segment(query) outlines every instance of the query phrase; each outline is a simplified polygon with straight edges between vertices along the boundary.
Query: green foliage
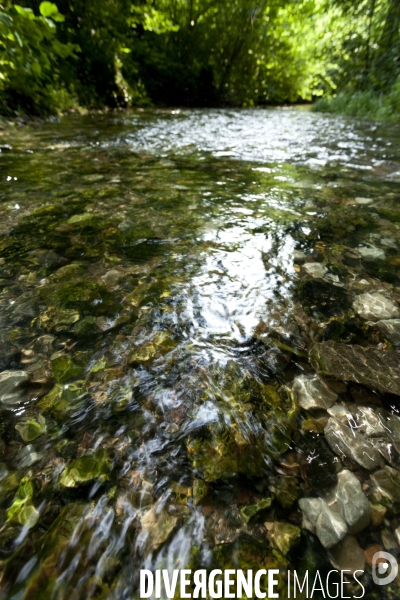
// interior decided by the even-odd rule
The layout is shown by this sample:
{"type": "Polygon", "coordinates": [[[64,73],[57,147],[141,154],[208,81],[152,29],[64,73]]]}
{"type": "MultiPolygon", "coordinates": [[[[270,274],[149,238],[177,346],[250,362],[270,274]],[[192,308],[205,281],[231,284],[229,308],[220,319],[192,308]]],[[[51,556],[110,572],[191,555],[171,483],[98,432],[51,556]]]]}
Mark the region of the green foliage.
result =
{"type": "Polygon", "coordinates": [[[71,57],[76,48],[71,44],[63,44],[57,39],[55,21],[61,22],[63,18],[56,6],[50,2],[41,2],[40,7],[40,16],[36,16],[31,9],[13,5],[6,10],[0,12],[0,108],[6,113],[22,107],[33,113],[53,112],[57,107],[57,95],[62,88],[59,82],[57,66],[60,60],[71,57]]]}
{"type": "Polygon", "coordinates": [[[256,5],[252,0],[223,0],[217,3],[200,0],[171,2],[164,0],[162,10],[167,16],[166,22],[175,25],[160,34],[154,26],[151,31],[138,27],[135,31],[136,41],[133,51],[133,57],[138,65],[138,71],[152,99],[167,104],[251,106],[257,104],[311,99],[313,92],[323,88],[320,64],[312,55],[313,39],[311,35],[315,10],[315,0],[301,0],[295,3],[279,0],[263,1],[256,5]]]}
{"type": "Polygon", "coordinates": [[[236,0],[144,0],[133,4],[130,0],[58,0],[58,5],[48,1],[20,0],[25,6],[13,5],[10,1],[0,13],[0,111],[9,112],[18,109],[41,113],[68,109],[74,102],[89,108],[137,105],[240,106],[306,101],[322,96],[328,97],[316,108],[384,118],[396,119],[400,70],[400,3],[396,0],[363,0],[359,3],[342,0],[236,0]],[[337,98],[331,96],[339,91],[337,98]]]}
{"type": "Polygon", "coordinates": [[[323,112],[337,113],[380,120],[385,120],[395,122],[400,122],[400,77],[387,93],[379,93],[372,90],[350,92],[343,92],[334,97],[327,97],[319,99],[314,105],[313,110],[323,112]]]}

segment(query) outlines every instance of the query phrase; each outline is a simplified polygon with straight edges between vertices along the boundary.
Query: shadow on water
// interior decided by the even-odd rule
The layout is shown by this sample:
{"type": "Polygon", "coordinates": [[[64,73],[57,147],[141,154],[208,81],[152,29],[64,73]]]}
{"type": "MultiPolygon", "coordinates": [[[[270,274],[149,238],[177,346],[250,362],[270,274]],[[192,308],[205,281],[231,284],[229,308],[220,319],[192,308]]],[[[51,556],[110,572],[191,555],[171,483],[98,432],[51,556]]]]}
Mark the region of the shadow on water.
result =
{"type": "MultiPolygon", "coordinates": [[[[332,567],[344,570],[351,554],[351,568],[366,569],[364,583],[372,597],[396,598],[395,586],[377,595],[363,551],[376,544],[398,554],[399,506],[393,488],[400,479],[399,385],[396,374],[400,336],[399,184],[400,180],[400,130],[293,110],[185,111],[176,110],[89,117],[68,117],[37,129],[6,130],[1,137],[11,148],[1,153],[2,183],[0,190],[0,407],[0,561],[3,598],[137,598],[139,569],[270,568],[327,573],[332,567]],[[352,497],[355,508],[351,518],[345,515],[344,499],[352,497]],[[312,515],[313,502],[319,502],[318,514],[312,515]]],[[[279,585],[280,597],[288,597],[284,576],[279,585]]]]}

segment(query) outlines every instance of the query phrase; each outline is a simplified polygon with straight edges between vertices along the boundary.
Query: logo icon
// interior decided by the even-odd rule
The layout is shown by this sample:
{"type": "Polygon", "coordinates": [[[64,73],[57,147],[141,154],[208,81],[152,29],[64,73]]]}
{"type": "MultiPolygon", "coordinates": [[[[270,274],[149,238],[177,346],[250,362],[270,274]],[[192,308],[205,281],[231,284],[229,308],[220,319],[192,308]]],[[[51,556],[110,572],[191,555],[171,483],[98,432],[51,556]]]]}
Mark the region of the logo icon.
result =
{"type": "Polygon", "coordinates": [[[389,552],[379,551],[374,554],[372,561],[372,575],[374,583],[378,585],[387,585],[393,581],[396,577],[398,573],[398,564],[396,559],[389,552]]]}

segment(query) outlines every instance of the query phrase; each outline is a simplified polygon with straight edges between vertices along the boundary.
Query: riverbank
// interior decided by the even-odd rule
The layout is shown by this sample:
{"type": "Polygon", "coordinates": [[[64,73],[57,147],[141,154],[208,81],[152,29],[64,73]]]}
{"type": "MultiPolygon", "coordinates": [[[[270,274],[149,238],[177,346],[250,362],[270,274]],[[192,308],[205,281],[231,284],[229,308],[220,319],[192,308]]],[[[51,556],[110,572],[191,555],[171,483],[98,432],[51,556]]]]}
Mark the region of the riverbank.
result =
{"type": "Polygon", "coordinates": [[[381,93],[379,94],[369,90],[364,92],[342,92],[334,97],[323,97],[317,100],[313,106],[312,111],[339,114],[382,121],[400,123],[400,81],[386,94],[381,93]]]}

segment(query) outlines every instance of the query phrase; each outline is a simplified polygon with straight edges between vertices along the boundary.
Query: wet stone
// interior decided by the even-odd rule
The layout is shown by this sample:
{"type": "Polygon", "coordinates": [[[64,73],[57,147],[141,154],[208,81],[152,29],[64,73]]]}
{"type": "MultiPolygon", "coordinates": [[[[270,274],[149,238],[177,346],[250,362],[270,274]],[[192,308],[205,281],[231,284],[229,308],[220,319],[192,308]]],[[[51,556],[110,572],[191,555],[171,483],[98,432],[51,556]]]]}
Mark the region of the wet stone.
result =
{"type": "Polygon", "coordinates": [[[280,522],[276,521],[270,530],[268,536],[271,546],[281,552],[285,557],[295,545],[299,543],[301,534],[301,528],[286,522],[280,522]]]}
{"type": "Polygon", "coordinates": [[[398,510],[400,507],[399,491],[400,487],[400,472],[392,467],[386,466],[382,469],[377,471],[371,475],[370,480],[371,483],[369,495],[370,501],[374,504],[379,504],[391,510],[398,510]]]}
{"type": "Polygon", "coordinates": [[[48,331],[53,331],[57,333],[67,331],[72,328],[73,325],[78,322],[81,316],[79,312],[72,309],[58,309],[51,307],[40,315],[38,321],[39,326],[48,331]]]}
{"type": "Polygon", "coordinates": [[[272,498],[268,498],[259,501],[258,503],[253,504],[242,507],[240,511],[246,523],[247,523],[255,516],[261,511],[266,509],[270,507],[272,503],[272,498]]]}
{"type": "Polygon", "coordinates": [[[359,197],[356,197],[354,200],[355,203],[361,205],[367,205],[372,203],[375,201],[371,198],[359,197]]]}
{"type": "Polygon", "coordinates": [[[381,249],[371,244],[366,244],[358,247],[357,250],[365,260],[374,260],[379,259],[383,260],[385,257],[385,252],[381,249]]]}
{"type": "Polygon", "coordinates": [[[339,571],[349,571],[354,574],[357,571],[364,571],[365,567],[365,557],[363,549],[360,546],[357,540],[354,536],[346,536],[339,544],[331,549],[329,555],[332,566],[339,571]]]}
{"type": "Polygon", "coordinates": [[[376,323],[376,325],[384,338],[385,338],[393,345],[396,350],[400,350],[400,319],[389,319],[385,320],[381,320],[376,323]]]}
{"type": "Polygon", "coordinates": [[[375,293],[366,293],[357,296],[353,303],[353,308],[356,313],[366,320],[376,321],[395,318],[400,316],[398,308],[389,299],[377,292],[375,293]]]}
{"type": "Polygon", "coordinates": [[[381,457],[374,445],[358,433],[356,429],[352,429],[348,426],[331,416],[324,430],[325,438],[329,444],[333,452],[341,458],[346,457],[368,470],[374,470],[380,467],[381,457]]]}
{"type": "Polygon", "coordinates": [[[34,527],[39,519],[40,514],[33,504],[33,499],[35,495],[36,489],[35,483],[27,477],[24,477],[21,481],[12,505],[7,512],[7,517],[9,521],[23,525],[28,529],[34,527]]]}
{"type": "Polygon", "coordinates": [[[306,271],[306,273],[316,278],[323,278],[324,276],[328,271],[328,270],[325,266],[320,263],[314,262],[316,263],[305,263],[302,268],[306,271]]]}
{"type": "Polygon", "coordinates": [[[329,377],[346,381],[352,381],[384,393],[391,393],[400,396],[400,353],[372,348],[367,348],[357,345],[338,343],[331,340],[327,342],[316,343],[310,350],[310,361],[319,374],[329,377]]]}
{"type": "Polygon", "coordinates": [[[370,503],[371,509],[371,525],[374,527],[378,527],[383,523],[387,510],[383,505],[379,504],[374,504],[370,503]]]}
{"type": "Polygon", "coordinates": [[[15,427],[22,439],[26,442],[30,442],[34,440],[46,432],[46,419],[40,414],[37,420],[32,418],[28,419],[24,419],[18,423],[15,427]]]}
{"type": "Polygon", "coordinates": [[[279,503],[283,508],[287,509],[292,507],[299,497],[300,493],[297,483],[296,477],[286,476],[288,477],[277,477],[272,479],[271,484],[269,488],[271,492],[279,503]]]}
{"type": "Polygon", "coordinates": [[[0,375],[0,402],[7,408],[14,406],[25,400],[26,396],[24,388],[22,386],[28,382],[29,380],[28,374],[24,371],[3,371],[0,375]]]}
{"type": "Polygon", "coordinates": [[[157,505],[154,505],[142,518],[142,531],[140,535],[139,543],[145,545],[148,549],[160,546],[166,541],[178,522],[178,516],[168,514],[167,510],[157,510],[157,505]]]}
{"type": "Polygon", "coordinates": [[[299,406],[305,410],[322,409],[327,409],[337,400],[337,395],[316,375],[302,375],[295,378],[292,388],[293,394],[299,406]]]}
{"type": "Polygon", "coordinates": [[[355,475],[347,469],[338,474],[338,482],[336,486],[323,496],[319,498],[303,498],[299,500],[299,506],[303,514],[303,527],[317,535],[322,545],[326,548],[331,548],[340,542],[349,533],[357,533],[361,531],[369,524],[371,515],[369,502],[362,490],[360,482],[355,475]]]}
{"type": "Polygon", "coordinates": [[[68,220],[68,225],[71,225],[75,227],[92,227],[97,224],[98,220],[97,214],[89,213],[80,214],[74,215],[68,220]]]}
{"type": "Polygon", "coordinates": [[[18,467],[22,469],[31,466],[42,459],[44,455],[41,453],[36,452],[34,447],[31,443],[21,448],[17,455],[18,462],[18,467]]]}
{"type": "Polygon", "coordinates": [[[72,488],[82,484],[86,484],[97,480],[101,482],[105,482],[109,479],[111,468],[111,461],[106,451],[102,450],[98,450],[92,455],[84,455],[66,467],[60,478],[60,484],[65,487],[72,488]]]}
{"type": "Polygon", "coordinates": [[[294,263],[298,264],[302,264],[306,262],[307,257],[304,252],[303,252],[299,250],[295,250],[293,253],[293,259],[294,263]]]}

